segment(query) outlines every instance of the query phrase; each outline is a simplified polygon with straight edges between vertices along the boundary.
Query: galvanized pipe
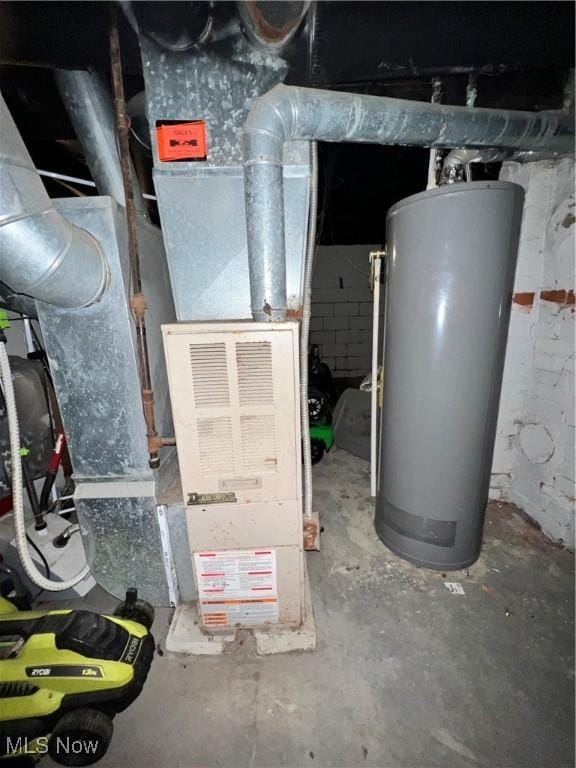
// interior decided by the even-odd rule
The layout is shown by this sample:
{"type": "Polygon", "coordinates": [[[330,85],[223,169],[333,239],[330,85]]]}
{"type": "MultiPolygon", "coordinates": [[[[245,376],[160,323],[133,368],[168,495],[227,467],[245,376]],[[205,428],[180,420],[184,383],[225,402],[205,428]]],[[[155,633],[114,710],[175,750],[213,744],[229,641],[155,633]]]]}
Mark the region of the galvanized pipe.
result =
{"type": "Polygon", "coordinates": [[[97,301],[105,290],[108,280],[108,268],[99,244],[90,234],[67,221],[54,208],[3,98],[0,95],[0,279],[14,291],[60,307],[75,308],[87,306],[97,301]]]}
{"type": "Polygon", "coordinates": [[[131,283],[131,308],[135,326],[142,403],[145,422],[149,456],[149,465],[153,470],[160,466],[159,450],[162,446],[162,438],[158,436],[155,423],[154,401],[147,341],[145,316],[148,303],[142,291],[141,271],[134,195],[131,170],[129,142],[129,121],[126,110],[124,91],[122,59],[116,9],[112,6],[109,36],[110,58],[114,100],[115,118],[119,144],[119,153],[125,201],[131,283]]]}
{"type": "MultiPolygon", "coordinates": [[[[55,76],[59,91],[68,115],[83,149],[85,158],[99,193],[110,196],[123,207],[125,206],[124,190],[115,124],[112,97],[106,84],[100,74],[79,70],[56,70],[55,76]]],[[[147,208],[134,167],[130,160],[130,169],[133,191],[134,203],[138,212],[146,214],[147,208]]]]}
{"type": "Polygon", "coordinates": [[[443,176],[448,177],[459,167],[475,163],[490,163],[508,161],[513,161],[522,163],[550,159],[550,153],[542,150],[517,150],[498,148],[493,148],[471,149],[459,148],[450,151],[443,160],[443,176]]]}
{"type": "Polygon", "coordinates": [[[284,319],[286,312],[286,294],[282,158],[284,142],[299,139],[335,142],[353,142],[451,148],[464,146],[470,148],[497,147],[514,151],[545,153],[550,157],[572,153],[574,137],[573,122],[567,114],[559,112],[536,113],[504,110],[476,109],[282,85],[278,85],[254,102],[245,125],[244,145],[245,167],[245,187],[252,314],[256,320],[284,319]]]}
{"type": "Polygon", "coordinates": [[[279,53],[294,36],[310,8],[311,0],[304,0],[300,2],[285,2],[285,0],[266,0],[266,2],[258,2],[254,0],[237,0],[236,4],[244,33],[249,41],[258,49],[266,51],[279,53]]]}

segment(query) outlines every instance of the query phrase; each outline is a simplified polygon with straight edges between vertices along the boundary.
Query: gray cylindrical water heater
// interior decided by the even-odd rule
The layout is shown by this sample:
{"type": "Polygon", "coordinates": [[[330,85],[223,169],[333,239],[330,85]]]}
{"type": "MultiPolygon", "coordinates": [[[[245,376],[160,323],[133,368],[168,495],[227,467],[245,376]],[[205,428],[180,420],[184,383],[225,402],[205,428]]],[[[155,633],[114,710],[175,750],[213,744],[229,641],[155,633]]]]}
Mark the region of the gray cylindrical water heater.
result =
{"type": "Polygon", "coordinates": [[[418,565],[445,570],[464,568],[476,561],[480,551],[485,507],[487,502],[524,195],[522,187],[506,182],[461,182],[411,196],[392,207],[387,216],[386,317],[384,345],[384,388],[380,430],[379,474],[375,524],[378,535],[393,552],[418,565]]]}

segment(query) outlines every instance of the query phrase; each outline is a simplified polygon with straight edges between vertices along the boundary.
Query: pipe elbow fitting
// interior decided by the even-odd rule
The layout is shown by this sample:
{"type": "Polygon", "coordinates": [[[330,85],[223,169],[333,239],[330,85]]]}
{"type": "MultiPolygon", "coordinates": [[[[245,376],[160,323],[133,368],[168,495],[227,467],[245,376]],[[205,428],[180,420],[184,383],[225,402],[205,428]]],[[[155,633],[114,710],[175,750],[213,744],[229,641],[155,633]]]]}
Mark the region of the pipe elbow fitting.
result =
{"type": "Polygon", "coordinates": [[[480,160],[480,151],[473,149],[465,149],[461,148],[452,150],[446,155],[443,162],[443,166],[445,169],[452,168],[480,160]]]}
{"type": "Polygon", "coordinates": [[[108,265],[99,243],[94,237],[64,218],[54,207],[44,188],[4,101],[0,95],[0,118],[2,147],[0,153],[0,279],[14,291],[62,308],[79,308],[88,306],[98,301],[106,289],[109,279],[108,265]]]}
{"type": "Polygon", "coordinates": [[[294,102],[297,97],[298,89],[282,84],[278,84],[265,94],[254,101],[250,109],[244,128],[244,155],[245,165],[264,163],[281,164],[284,142],[290,137],[297,112],[294,102]]]}
{"type": "Polygon", "coordinates": [[[52,207],[11,221],[0,227],[0,247],[3,257],[0,263],[0,276],[15,291],[61,308],[80,308],[89,306],[99,300],[106,289],[109,281],[109,272],[107,263],[98,241],[86,231],[74,226],[67,221],[52,207]]]}

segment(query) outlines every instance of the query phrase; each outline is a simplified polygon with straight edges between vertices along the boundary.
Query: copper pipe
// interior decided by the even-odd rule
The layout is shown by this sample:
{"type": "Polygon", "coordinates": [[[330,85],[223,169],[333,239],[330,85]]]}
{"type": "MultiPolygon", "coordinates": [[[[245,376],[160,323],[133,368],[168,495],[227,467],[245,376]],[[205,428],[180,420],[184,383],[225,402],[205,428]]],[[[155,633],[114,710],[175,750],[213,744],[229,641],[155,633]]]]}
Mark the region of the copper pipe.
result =
{"type": "Polygon", "coordinates": [[[136,334],[136,343],[141,391],[142,404],[146,426],[150,468],[157,469],[160,463],[159,450],[162,445],[162,440],[158,435],[155,424],[154,405],[154,396],[152,388],[146,332],[145,315],[147,306],[146,299],[142,292],[141,274],[137,232],[137,222],[132,179],[129,141],[130,123],[127,113],[124,91],[122,61],[116,8],[114,2],[111,7],[111,21],[109,37],[110,57],[116,124],[119,142],[119,153],[125,197],[125,204],[128,235],[128,247],[130,271],[130,288],[131,298],[130,305],[135,324],[136,334]]]}

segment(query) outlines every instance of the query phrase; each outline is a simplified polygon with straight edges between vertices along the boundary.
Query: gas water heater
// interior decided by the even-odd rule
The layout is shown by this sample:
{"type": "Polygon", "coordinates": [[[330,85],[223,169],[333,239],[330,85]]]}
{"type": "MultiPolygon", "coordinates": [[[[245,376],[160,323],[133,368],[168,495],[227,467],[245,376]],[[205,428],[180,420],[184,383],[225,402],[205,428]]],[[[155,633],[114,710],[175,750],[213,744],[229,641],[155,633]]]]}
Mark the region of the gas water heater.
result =
{"type": "Polygon", "coordinates": [[[474,562],[480,553],[484,513],[487,502],[524,195],[523,188],[512,183],[482,181],[447,185],[406,198],[390,209],[387,219],[386,316],[385,320],[383,405],[380,429],[379,473],[376,503],[376,530],[389,549],[418,565],[445,570],[465,568],[474,562]]]}

